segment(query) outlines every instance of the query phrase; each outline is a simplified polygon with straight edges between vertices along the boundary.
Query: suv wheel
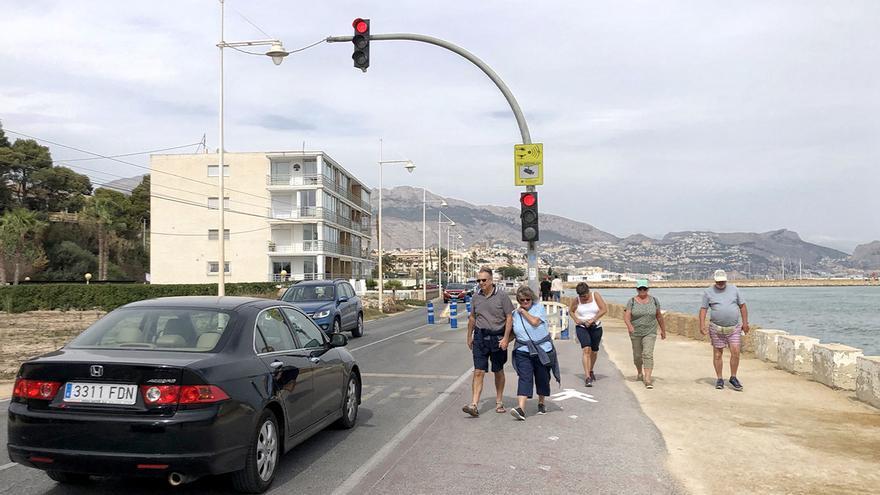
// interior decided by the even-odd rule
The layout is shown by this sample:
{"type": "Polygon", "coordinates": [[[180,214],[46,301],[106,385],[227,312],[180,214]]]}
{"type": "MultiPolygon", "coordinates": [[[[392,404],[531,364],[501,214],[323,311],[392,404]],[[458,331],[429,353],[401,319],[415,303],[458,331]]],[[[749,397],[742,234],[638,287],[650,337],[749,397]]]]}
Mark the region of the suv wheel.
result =
{"type": "Polygon", "coordinates": [[[335,318],[333,323],[332,332],[333,333],[341,333],[341,324],[339,318],[335,318]]]}
{"type": "Polygon", "coordinates": [[[357,318],[357,322],[356,326],[352,329],[351,333],[353,338],[357,338],[363,336],[364,325],[363,314],[359,313],[357,318]]]}

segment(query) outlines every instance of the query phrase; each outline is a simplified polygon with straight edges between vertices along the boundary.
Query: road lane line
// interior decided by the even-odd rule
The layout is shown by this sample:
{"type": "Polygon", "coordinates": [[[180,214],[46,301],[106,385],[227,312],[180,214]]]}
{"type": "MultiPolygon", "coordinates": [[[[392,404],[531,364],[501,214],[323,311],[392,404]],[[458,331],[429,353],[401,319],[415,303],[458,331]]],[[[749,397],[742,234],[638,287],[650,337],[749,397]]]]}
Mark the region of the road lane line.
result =
{"type": "Polygon", "coordinates": [[[403,378],[407,379],[411,378],[418,379],[456,379],[459,377],[452,375],[441,375],[419,374],[406,374],[384,373],[362,373],[361,375],[364,377],[387,378],[403,378]]]}
{"type": "Polygon", "coordinates": [[[13,462],[0,466],[0,471],[2,471],[17,465],[17,463],[13,462]]]}
{"type": "Polygon", "coordinates": [[[439,342],[437,343],[432,345],[423,350],[418,352],[415,356],[419,356],[426,353],[431,350],[443,344],[443,342],[439,342]]]}
{"type": "Polygon", "coordinates": [[[332,495],[341,495],[351,493],[366,476],[371,471],[386,459],[409,434],[418,427],[421,422],[443,403],[451,393],[463,384],[467,379],[471,378],[473,371],[472,366],[453,383],[404,427],[387,443],[367,461],[363,464],[332,492],[332,495]]]}
{"type": "Polygon", "coordinates": [[[353,349],[349,349],[349,352],[352,352],[369,347],[376,344],[398,337],[429,326],[429,325],[425,324],[418,327],[408,330],[402,332],[382,339],[353,349]]]}

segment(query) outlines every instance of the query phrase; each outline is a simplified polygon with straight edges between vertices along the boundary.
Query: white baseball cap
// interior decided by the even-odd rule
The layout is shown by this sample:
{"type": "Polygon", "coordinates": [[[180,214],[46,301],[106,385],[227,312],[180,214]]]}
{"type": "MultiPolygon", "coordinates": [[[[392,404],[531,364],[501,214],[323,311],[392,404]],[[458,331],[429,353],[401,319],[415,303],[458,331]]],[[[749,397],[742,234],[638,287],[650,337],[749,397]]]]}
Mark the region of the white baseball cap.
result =
{"type": "Polygon", "coordinates": [[[727,280],[727,276],[726,272],[722,269],[715,270],[713,279],[717,282],[726,282],[727,280]]]}

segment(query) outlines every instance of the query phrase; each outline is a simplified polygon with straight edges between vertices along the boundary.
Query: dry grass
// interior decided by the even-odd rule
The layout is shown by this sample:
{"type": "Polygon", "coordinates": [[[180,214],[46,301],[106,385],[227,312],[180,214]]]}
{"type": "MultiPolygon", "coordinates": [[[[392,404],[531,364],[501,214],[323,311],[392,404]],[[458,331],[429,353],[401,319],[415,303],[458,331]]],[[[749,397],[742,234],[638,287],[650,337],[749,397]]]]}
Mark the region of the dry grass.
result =
{"type": "Polygon", "coordinates": [[[0,380],[13,379],[21,363],[30,358],[58,349],[80,333],[106,313],[99,311],[36,311],[18,314],[0,314],[0,380]]]}

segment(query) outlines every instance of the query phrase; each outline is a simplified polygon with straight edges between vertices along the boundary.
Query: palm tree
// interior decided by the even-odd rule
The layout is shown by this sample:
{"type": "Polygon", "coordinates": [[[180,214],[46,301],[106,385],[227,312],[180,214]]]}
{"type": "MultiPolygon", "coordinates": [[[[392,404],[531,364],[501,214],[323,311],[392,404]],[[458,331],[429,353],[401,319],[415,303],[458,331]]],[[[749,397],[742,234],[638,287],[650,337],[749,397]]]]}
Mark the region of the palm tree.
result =
{"type": "Polygon", "coordinates": [[[125,228],[125,207],[122,203],[127,199],[120,193],[104,189],[98,189],[84,210],[85,215],[96,228],[98,247],[98,280],[107,280],[108,274],[110,245],[116,244],[117,233],[125,228]]]}
{"type": "Polygon", "coordinates": [[[0,285],[6,285],[6,270],[7,262],[12,262],[14,269],[13,284],[18,286],[22,265],[28,265],[41,267],[47,261],[41,244],[38,240],[47,224],[39,220],[34,212],[21,208],[5,212],[0,219],[0,285]]]}

